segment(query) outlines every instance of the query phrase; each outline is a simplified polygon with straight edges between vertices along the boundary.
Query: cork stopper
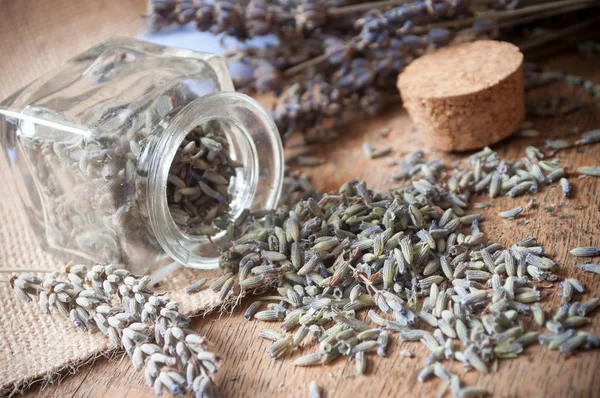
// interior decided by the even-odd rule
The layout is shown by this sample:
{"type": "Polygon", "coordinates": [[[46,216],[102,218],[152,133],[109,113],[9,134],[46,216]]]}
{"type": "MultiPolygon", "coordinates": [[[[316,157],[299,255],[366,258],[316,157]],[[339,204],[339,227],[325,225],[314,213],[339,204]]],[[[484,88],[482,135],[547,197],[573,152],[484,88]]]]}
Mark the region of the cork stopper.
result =
{"type": "Polygon", "coordinates": [[[412,120],[426,144],[447,151],[461,151],[479,148],[499,141],[515,132],[523,124],[525,112],[523,77],[523,55],[515,45],[498,41],[482,40],[445,48],[419,58],[410,64],[399,77],[398,86],[405,106],[412,120]]]}

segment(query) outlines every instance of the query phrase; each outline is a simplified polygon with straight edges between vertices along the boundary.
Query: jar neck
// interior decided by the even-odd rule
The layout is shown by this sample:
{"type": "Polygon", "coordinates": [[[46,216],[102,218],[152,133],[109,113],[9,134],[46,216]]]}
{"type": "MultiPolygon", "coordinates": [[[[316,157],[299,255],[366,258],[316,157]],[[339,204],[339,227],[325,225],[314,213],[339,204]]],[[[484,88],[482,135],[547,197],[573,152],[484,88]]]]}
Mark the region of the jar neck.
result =
{"type": "Polygon", "coordinates": [[[256,210],[271,209],[276,206],[281,192],[284,170],[283,149],[279,134],[273,122],[261,106],[248,96],[233,92],[218,92],[197,99],[166,117],[156,126],[147,143],[138,163],[144,183],[138,186],[138,203],[147,214],[148,224],[161,247],[174,260],[188,267],[202,269],[217,269],[219,252],[230,244],[225,230],[210,238],[186,234],[175,223],[170,213],[166,194],[169,171],[180,144],[192,129],[213,120],[217,120],[227,126],[223,133],[230,144],[230,156],[244,166],[237,169],[229,188],[231,193],[230,214],[235,223],[244,209],[256,210]]]}

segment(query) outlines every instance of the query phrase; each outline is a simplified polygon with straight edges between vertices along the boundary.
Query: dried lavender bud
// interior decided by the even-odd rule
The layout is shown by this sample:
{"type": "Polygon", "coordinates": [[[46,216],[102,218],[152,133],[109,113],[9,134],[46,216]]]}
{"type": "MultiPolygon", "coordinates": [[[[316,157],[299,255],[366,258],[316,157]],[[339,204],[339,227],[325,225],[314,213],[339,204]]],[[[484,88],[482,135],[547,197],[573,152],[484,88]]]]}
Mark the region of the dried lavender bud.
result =
{"type": "Polygon", "coordinates": [[[311,381],[309,384],[309,398],[321,398],[321,395],[319,387],[315,381],[311,381]]]}
{"type": "Polygon", "coordinates": [[[582,264],[578,266],[582,271],[589,272],[593,273],[600,274],[600,265],[596,264],[582,264]]]}
{"type": "Polygon", "coordinates": [[[499,216],[503,218],[513,219],[519,216],[519,215],[523,210],[522,206],[518,206],[518,207],[498,213],[499,216]]]}
{"type": "Polygon", "coordinates": [[[583,175],[594,176],[599,177],[600,175],[600,166],[586,166],[582,167],[578,167],[577,169],[578,173],[582,174],[583,175]]]}
{"type": "Polygon", "coordinates": [[[311,167],[318,166],[324,163],[326,161],[325,160],[311,156],[297,156],[296,158],[296,162],[301,166],[306,166],[311,167]]]}
{"type": "Polygon", "coordinates": [[[264,35],[269,33],[273,27],[273,13],[269,6],[269,4],[263,0],[253,0],[248,3],[245,12],[245,27],[251,37],[264,35]]]}
{"type": "Polygon", "coordinates": [[[596,247],[578,247],[571,250],[570,249],[570,253],[574,256],[581,257],[592,257],[599,256],[600,254],[600,249],[596,247]]]}

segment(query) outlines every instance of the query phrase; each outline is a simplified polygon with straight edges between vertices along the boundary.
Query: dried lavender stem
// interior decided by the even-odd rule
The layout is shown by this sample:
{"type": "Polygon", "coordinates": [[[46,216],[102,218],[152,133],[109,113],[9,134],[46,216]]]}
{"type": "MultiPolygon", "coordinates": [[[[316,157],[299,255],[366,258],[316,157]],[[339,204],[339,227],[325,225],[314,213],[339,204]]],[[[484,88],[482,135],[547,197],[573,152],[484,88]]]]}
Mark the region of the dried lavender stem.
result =
{"type": "Polygon", "coordinates": [[[307,69],[318,65],[327,61],[331,54],[322,54],[318,56],[310,59],[309,59],[291,67],[285,70],[282,74],[286,77],[290,77],[295,75],[307,69]]]}
{"type": "Polygon", "coordinates": [[[565,37],[572,34],[595,25],[600,21],[600,17],[596,17],[589,20],[581,22],[565,28],[549,33],[543,35],[529,40],[519,45],[520,51],[526,51],[532,49],[532,48],[546,43],[562,37],[565,37]]]}
{"type": "Polygon", "coordinates": [[[256,300],[258,301],[262,301],[277,300],[284,301],[288,303],[293,305],[294,303],[290,300],[287,298],[280,296],[264,296],[262,297],[257,297],[256,300]]]}
{"type": "Polygon", "coordinates": [[[583,3],[593,5],[594,1],[578,0],[563,0],[537,5],[530,6],[512,10],[483,13],[474,17],[436,23],[421,27],[415,27],[410,33],[419,34],[425,33],[435,28],[456,28],[469,26],[476,22],[486,19],[487,20],[499,20],[508,18],[528,15],[561,7],[577,5],[583,3]]]}
{"type": "Polygon", "coordinates": [[[509,28],[530,22],[539,20],[554,16],[587,8],[591,5],[587,2],[583,2],[580,4],[576,4],[571,6],[561,7],[543,12],[537,13],[513,20],[503,21],[497,26],[501,29],[509,28]]]}
{"type": "Polygon", "coordinates": [[[383,0],[381,1],[377,1],[369,2],[369,1],[362,3],[340,7],[336,7],[328,9],[327,14],[331,16],[337,16],[373,10],[377,9],[381,9],[398,5],[409,3],[414,0],[383,0]]]}

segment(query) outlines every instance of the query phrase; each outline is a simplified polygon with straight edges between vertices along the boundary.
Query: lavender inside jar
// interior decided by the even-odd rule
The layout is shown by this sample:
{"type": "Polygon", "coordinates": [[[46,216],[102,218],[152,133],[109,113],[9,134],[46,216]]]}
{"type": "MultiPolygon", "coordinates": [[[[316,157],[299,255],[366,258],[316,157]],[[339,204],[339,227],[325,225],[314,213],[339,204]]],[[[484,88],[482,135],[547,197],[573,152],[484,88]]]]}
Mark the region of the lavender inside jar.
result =
{"type": "Polygon", "coordinates": [[[235,225],[230,210],[230,204],[235,197],[230,186],[236,175],[236,169],[243,168],[243,163],[232,159],[230,152],[229,143],[224,133],[224,125],[214,120],[203,126],[199,126],[190,131],[179,146],[176,156],[170,168],[167,187],[167,200],[172,219],[183,232],[192,235],[211,237],[230,227],[232,236],[235,225]]]}
{"type": "Polygon", "coordinates": [[[283,152],[278,132],[268,115],[253,99],[235,92],[223,61],[216,56],[150,44],[133,39],[117,38],[101,44],[72,59],[60,70],[31,83],[0,103],[0,124],[2,143],[31,224],[44,248],[65,260],[120,264],[137,273],[144,273],[174,260],[187,266],[207,269],[216,267],[219,250],[228,245],[239,219],[249,210],[270,209],[277,205],[283,177],[283,152]]]}

